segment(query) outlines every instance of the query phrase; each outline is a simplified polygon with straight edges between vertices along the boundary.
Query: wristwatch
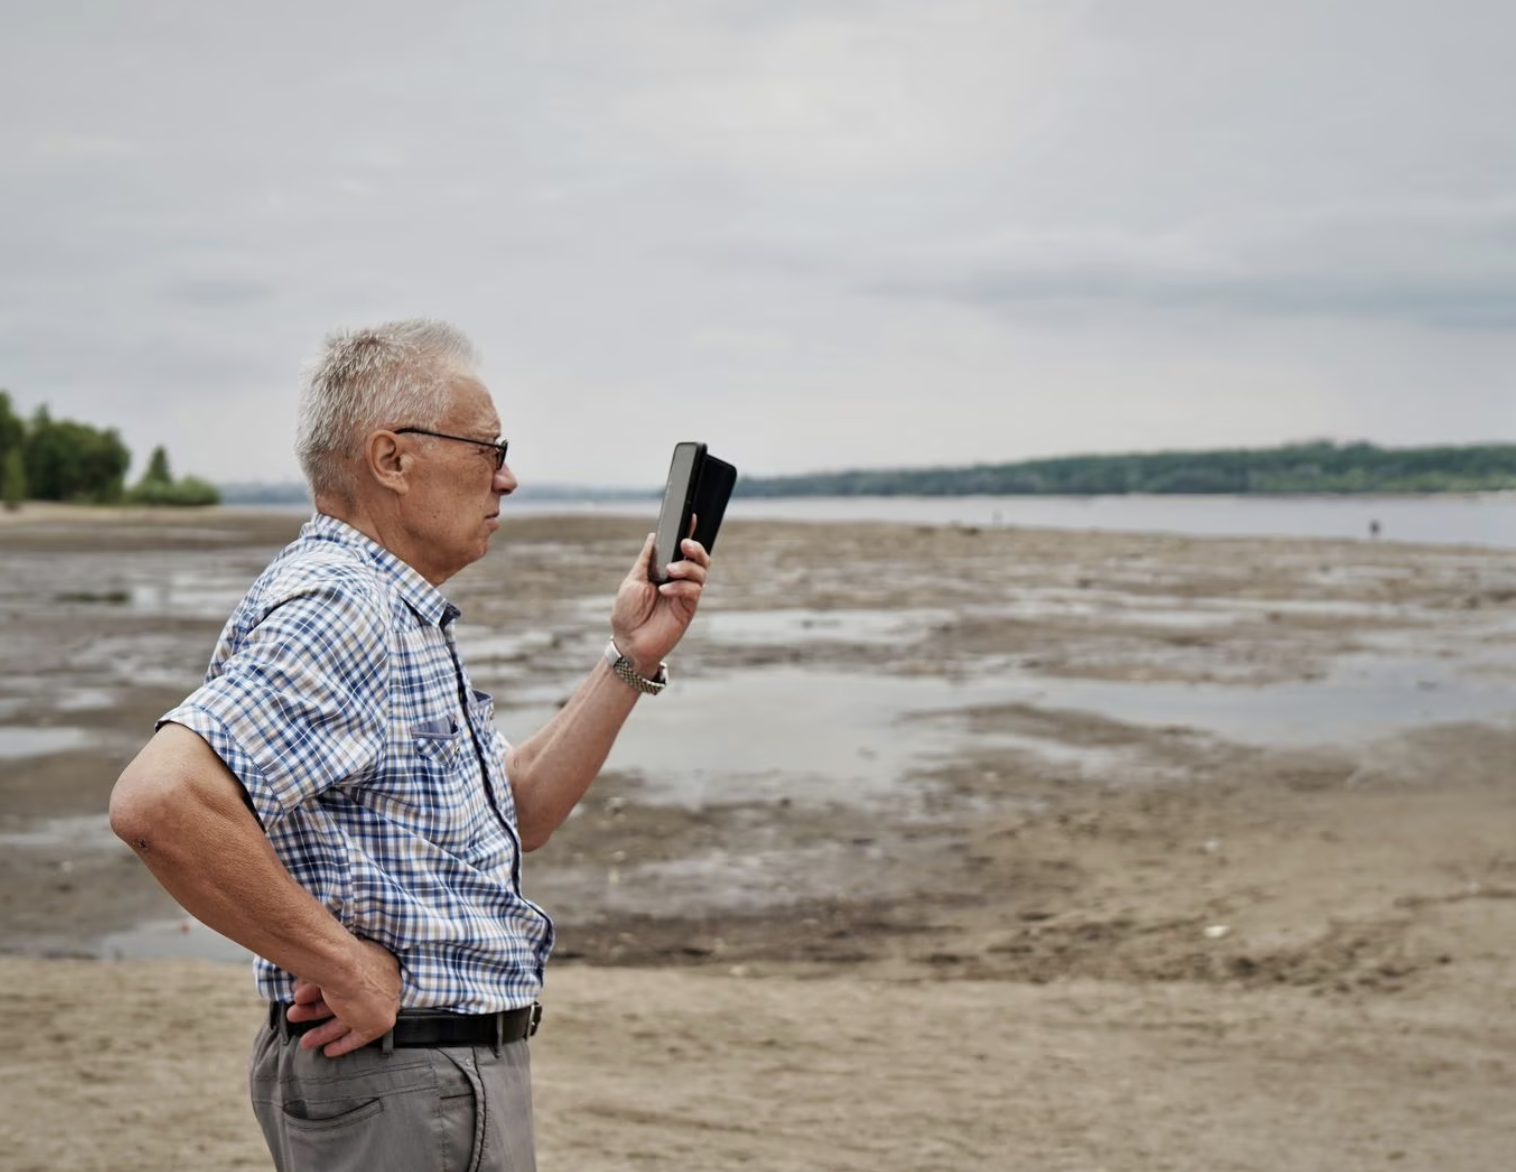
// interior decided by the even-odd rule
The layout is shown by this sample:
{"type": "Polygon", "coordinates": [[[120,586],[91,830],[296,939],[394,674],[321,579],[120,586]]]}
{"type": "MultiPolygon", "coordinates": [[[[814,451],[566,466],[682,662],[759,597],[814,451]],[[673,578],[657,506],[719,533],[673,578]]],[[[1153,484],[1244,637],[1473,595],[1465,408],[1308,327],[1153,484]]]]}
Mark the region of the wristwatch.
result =
{"type": "Polygon", "coordinates": [[[667,663],[659,663],[657,675],[650,679],[639,675],[628,658],[620,652],[612,639],[607,645],[604,655],[605,660],[620,679],[639,693],[650,695],[657,695],[663,691],[668,683],[667,663]]]}

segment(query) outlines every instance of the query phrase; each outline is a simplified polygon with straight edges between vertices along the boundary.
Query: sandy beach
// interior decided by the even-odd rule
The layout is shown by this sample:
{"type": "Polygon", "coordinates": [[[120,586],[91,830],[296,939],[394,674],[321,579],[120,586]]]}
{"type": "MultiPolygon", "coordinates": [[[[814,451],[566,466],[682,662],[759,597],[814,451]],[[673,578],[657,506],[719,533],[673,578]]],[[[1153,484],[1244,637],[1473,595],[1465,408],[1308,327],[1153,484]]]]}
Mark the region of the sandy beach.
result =
{"type": "MultiPolygon", "coordinates": [[[[590,799],[526,868],[527,889],[560,924],[543,1031],[533,1043],[541,1167],[592,1171],[645,1168],[1190,1170],[1427,1169],[1488,1172],[1516,1157],[1516,551],[1404,544],[738,520],[724,530],[705,610],[674,662],[676,687],[639,710],[590,799]]],[[[0,1170],[270,1167],[244,1095],[245,1054],[260,1012],[246,967],[183,917],[103,824],[109,786],[164,711],[195,685],[228,609],[301,518],[219,509],[168,514],[33,507],[0,519],[0,1008],[13,1033],[0,1064],[0,1170]]],[[[474,682],[492,692],[507,736],[528,735],[603,646],[608,601],[647,527],[633,518],[509,518],[490,556],[449,584],[474,682]]]]}

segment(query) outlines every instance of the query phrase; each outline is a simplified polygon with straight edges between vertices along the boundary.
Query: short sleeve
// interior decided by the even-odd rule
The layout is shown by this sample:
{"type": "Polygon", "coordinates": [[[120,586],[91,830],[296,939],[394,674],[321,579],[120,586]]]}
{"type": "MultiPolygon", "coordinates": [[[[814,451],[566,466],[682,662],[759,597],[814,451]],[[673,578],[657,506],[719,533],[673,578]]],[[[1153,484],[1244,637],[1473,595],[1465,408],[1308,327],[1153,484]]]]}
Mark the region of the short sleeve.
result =
{"type": "Polygon", "coordinates": [[[386,606],[380,594],[358,581],[340,580],[306,588],[280,601],[238,639],[211,679],[158,722],[180,724],[199,734],[239,779],[265,827],[331,788],[360,777],[376,760],[386,740],[388,667],[386,606]]]}

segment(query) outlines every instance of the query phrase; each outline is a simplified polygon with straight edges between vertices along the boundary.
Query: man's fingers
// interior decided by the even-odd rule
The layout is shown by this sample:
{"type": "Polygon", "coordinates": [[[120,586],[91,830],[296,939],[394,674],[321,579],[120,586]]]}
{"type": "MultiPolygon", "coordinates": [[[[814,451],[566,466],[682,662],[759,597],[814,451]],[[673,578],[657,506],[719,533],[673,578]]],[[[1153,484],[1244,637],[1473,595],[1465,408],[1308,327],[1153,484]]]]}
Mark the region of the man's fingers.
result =
{"type": "MultiPolygon", "coordinates": [[[[308,1050],[313,1050],[343,1041],[352,1035],[352,1029],[338,1018],[333,1017],[321,1025],[306,1032],[299,1038],[301,1047],[308,1050]]],[[[349,1050],[357,1047],[348,1046],[349,1050]]]]}
{"type": "Polygon", "coordinates": [[[336,1012],[326,1003],[321,986],[308,980],[298,979],[293,989],[293,1003],[285,1015],[290,1022],[310,1022],[334,1016],[336,1012]]]}
{"type": "Polygon", "coordinates": [[[660,597],[668,599],[678,599],[696,602],[700,597],[703,587],[699,583],[685,579],[672,579],[658,586],[660,597]]]}
{"type": "Polygon", "coordinates": [[[323,1051],[324,1055],[329,1058],[335,1058],[359,1049],[373,1039],[351,1030],[347,1035],[335,1042],[326,1046],[323,1051]]]}
{"type": "Polygon", "coordinates": [[[321,1049],[326,1058],[335,1058],[359,1049],[380,1035],[370,1036],[352,1029],[336,1017],[321,1026],[310,1030],[300,1037],[300,1047],[309,1050],[321,1049]]]}
{"type": "Polygon", "coordinates": [[[708,551],[698,542],[689,537],[681,542],[680,549],[682,554],[687,560],[704,567],[710,567],[710,556],[708,551]]]}
{"type": "Polygon", "coordinates": [[[644,577],[651,568],[656,540],[656,533],[649,533],[639,554],[634,571],[641,571],[644,577]]]}
{"type": "Polygon", "coordinates": [[[708,580],[708,567],[691,560],[687,560],[674,563],[669,567],[669,575],[671,579],[703,584],[708,580]]]}
{"type": "Polygon", "coordinates": [[[319,999],[302,1003],[297,1002],[291,1006],[286,1015],[291,1022],[308,1022],[333,1017],[336,1013],[324,1000],[319,999]]]}

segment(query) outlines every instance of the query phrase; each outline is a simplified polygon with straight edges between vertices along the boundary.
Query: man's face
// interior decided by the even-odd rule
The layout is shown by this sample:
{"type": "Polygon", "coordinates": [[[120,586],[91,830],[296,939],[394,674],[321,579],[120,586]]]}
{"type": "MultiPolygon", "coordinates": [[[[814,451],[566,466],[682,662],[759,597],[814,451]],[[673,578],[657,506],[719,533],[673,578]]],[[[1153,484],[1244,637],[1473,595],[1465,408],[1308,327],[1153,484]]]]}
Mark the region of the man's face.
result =
{"type": "MultiPolygon", "coordinates": [[[[416,542],[415,567],[435,585],[487,554],[491,537],[499,526],[500,498],[518,487],[508,464],[496,470],[496,452],[487,446],[420,435],[403,435],[414,460],[409,478],[412,488],[403,507],[416,542]]],[[[449,408],[433,431],[494,443],[499,439],[500,419],[488,392],[479,380],[463,376],[453,383],[449,408]]]]}

